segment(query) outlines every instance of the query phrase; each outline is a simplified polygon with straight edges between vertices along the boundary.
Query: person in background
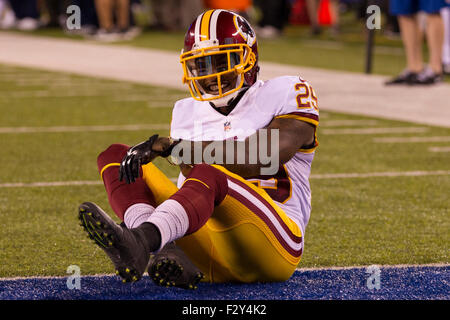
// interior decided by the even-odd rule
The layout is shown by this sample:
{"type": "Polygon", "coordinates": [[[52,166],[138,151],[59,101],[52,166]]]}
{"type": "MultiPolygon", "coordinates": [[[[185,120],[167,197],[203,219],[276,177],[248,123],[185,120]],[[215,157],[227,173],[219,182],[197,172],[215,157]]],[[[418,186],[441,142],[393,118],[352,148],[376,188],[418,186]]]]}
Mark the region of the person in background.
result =
{"type": "Polygon", "coordinates": [[[10,29],[14,27],[16,22],[16,18],[14,13],[12,9],[10,8],[9,3],[7,0],[0,0],[0,30],[3,29],[10,29]]]}
{"type": "Polygon", "coordinates": [[[390,10],[392,14],[398,16],[398,20],[402,39],[405,50],[407,63],[406,69],[398,76],[386,82],[386,85],[401,84],[415,85],[419,84],[432,84],[441,82],[443,78],[442,71],[442,52],[444,27],[440,13],[441,8],[445,6],[445,0],[390,0],[390,10]],[[429,66],[425,67],[422,54],[422,38],[420,30],[420,26],[417,17],[417,13],[421,11],[426,12],[426,23],[425,32],[430,55],[429,56],[429,66]]]}
{"type": "Polygon", "coordinates": [[[170,31],[179,31],[187,29],[194,18],[203,11],[204,5],[202,0],[151,0],[151,5],[155,22],[154,23],[153,28],[170,31]]]}
{"type": "Polygon", "coordinates": [[[37,4],[37,0],[10,0],[10,4],[13,11],[17,20],[15,24],[15,27],[20,30],[27,31],[37,30],[40,26],[39,20],[40,16],[37,4]]]}
{"type": "MultiPolygon", "coordinates": [[[[318,13],[320,4],[320,0],[306,0],[308,15],[310,20],[311,28],[311,35],[319,35],[322,31],[322,30],[319,24],[318,13]]],[[[329,0],[329,9],[331,17],[332,25],[330,30],[331,30],[332,35],[337,35],[339,32],[339,0],[329,0]]]]}
{"type": "Polygon", "coordinates": [[[290,1],[286,0],[255,0],[254,3],[262,12],[262,18],[259,22],[255,30],[259,37],[268,39],[275,38],[281,35],[285,26],[288,21],[290,10],[290,1]]]}
{"type": "Polygon", "coordinates": [[[49,17],[45,27],[64,27],[67,16],[66,13],[68,6],[70,6],[72,1],[68,0],[45,0],[45,7],[49,17]]]}
{"type": "Polygon", "coordinates": [[[129,39],[135,36],[134,31],[130,27],[130,0],[94,0],[100,28],[94,36],[94,39],[101,41],[115,41],[129,39]]]}

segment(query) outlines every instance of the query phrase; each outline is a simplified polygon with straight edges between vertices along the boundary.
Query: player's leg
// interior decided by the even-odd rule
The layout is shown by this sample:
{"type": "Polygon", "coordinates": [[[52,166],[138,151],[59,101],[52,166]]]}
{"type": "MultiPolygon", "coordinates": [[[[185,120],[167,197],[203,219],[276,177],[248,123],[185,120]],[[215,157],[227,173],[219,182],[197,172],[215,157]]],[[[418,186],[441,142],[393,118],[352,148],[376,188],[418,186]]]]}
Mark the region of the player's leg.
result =
{"type": "Polygon", "coordinates": [[[128,149],[127,145],[114,144],[100,154],[97,160],[98,168],[103,180],[110,204],[116,214],[130,229],[119,225],[115,222],[99,207],[93,203],[85,202],[79,206],[79,218],[82,225],[90,237],[109,257],[113,263],[117,273],[126,281],[135,281],[140,279],[146,268],[150,257],[151,246],[159,246],[159,238],[157,227],[147,223],[147,227],[153,230],[155,234],[151,241],[154,245],[142,242],[142,232],[131,228],[138,225],[147,220],[150,214],[154,211],[156,204],[153,196],[143,180],[139,179],[133,184],[127,184],[118,180],[118,169],[121,161],[128,149]]]}
{"type": "Polygon", "coordinates": [[[228,184],[227,194],[223,201],[215,208],[214,212],[206,224],[196,233],[178,240],[177,243],[191,259],[195,261],[210,282],[244,282],[267,281],[283,281],[289,278],[295,270],[300,260],[302,249],[302,236],[299,228],[274,202],[263,189],[257,187],[239,176],[232,173],[220,166],[213,166],[227,176],[228,184]],[[197,251],[199,244],[210,251],[207,259],[197,251]]]}
{"type": "Polygon", "coordinates": [[[118,171],[122,160],[126,154],[129,146],[121,144],[113,144],[100,154],[97,159],[98,170],[103,181],[111,207],[121,221],[123,221],[128,228],[132,228],[137,226],[146,221],[154,210],[157,204],[153,193],[147,186],[143,179],[137,179],[135,183],[131,184],[127,184],[123,181],[119,181],[119,176],[118,171]]]}
{"type": "MultiPolygon", "coordinates": [[[[171,238],[162,243],[176,239],[177,244],[206,276],[206,280],[212,282],[221,282],[232,281],[241,282],[264,281],[278,281],[288,279],[299,263],[302,247],[301,233],[299,229],[273,201],[264,190],[259,188],[219,166],[211,166],[203,164],[194,166],[180,190],[173,194],[168,201],[163,201],[149,220],[154,222],[159,210],[165,216],[169,213],[181,220],[188,218],[190,229],[178,234],[167,226],[160,224],[162,234],[171,234],[171,238]]],[[[158,182],[162,174],[155,166],[143,166],[143,177],[154,194],[158,203],[169,195],[171,191],[162,191],[163,196],[158,195],[158,182]]],[[[176,218],[172,224],[177,225],[176,218]]],[[[183,229],[181,224],[178,229],[183,229]]]]}
{"type": "MultiPolygon", "coordinates": [[[[286,279],[294,271],[300,255],[292,257],[285,245],[280,244],[283,240],[274,227],[270,227],[265,220],[269,217],[283,221],[281,232],[291,231],[287,217],[275,212],[276,206],[265,193],[266,200],[251,190],[252,185],[244,186],[244,192],[256,194],[243,199],[228,187],[230,176],[213,167],[202,164],[194,166],[182,187],[167,200],[162,202],[151,214],[147,221],[136,228],[132,229],[133,235],[129,235],[129,231],[119,230],[105,218],[92,221],[107,226],[92,230],[97,233],[106,232],[118,239],[118,243],[113,245],[114,249],[125,250],[126,256],[132,248],[126,248],[130,245],[139,247],[143,250],[155,251],[174,240],[185,237],[181,242],[183,248],[199,267],[208,273],[211,281],[269,281],[286,279]],[[265,268],[268,256],[273,263],[278,262],[277,273],[270,275],[271,268],[265,268]],[[121,233],[125,233],[130,237],[136,234],[143,245],[123,238],[121,233]],[[225,226],[230,232],[217,231],[218,225],[225,226]],[[240,276],[236,275],[236,270],[242,270],[242,268],[250,268],[240,276]],[[253,260],[253,252],[261,252],[253,260]],[[240,258],[236,260],[231,259],[230,254],[240,258]],[[259,208],[254,206],[253,202],[259,203],[259,208]],[[259,214],[259,220],[255,218],[255,212],[259,214]],[[264,245],[254,248],[254,244],[264,245]],[[209,218],[211,223],[204,225],[209,218]],[[250,274],[256,269],[255,276],[250,274]],[[226,260],[234,262],[230,265],[226,260]],[[214,211],[214,218],[210,218],[214,211]],[[260,268],[253,268],[256,264],[260,268]],[[263,248],[269,249],[262,252],[263,248]]],[[[144,168],[144,178],[148,181],[157,181],[159,172],[153,165],[144,168]]],[[[104,181],[108,180],[108,170],[117,165],[119,157],[108,161],[100,166],[104,181]]],[[[301,237],[290,238],[285,236],[290,241],[298,242],[293,246],[301,246],[301,237]]],[[[132,273],[137,273],[138,279],[142,274],[140,269],[133,264],[132,273]]],[[[155,198],[161,201],[164,197],[156,193],[155,198]]],[[[170,191],[166,193],[166,197],[177,188],[173,186],[170,191]]],[[[123,212],[126,205],[114,211],[123,212]]],[[[105,215],[97,210],[96,215],[101,217],[105,215]]],[[[118,170],[112,170],[114,180],[118,170]]],[[[107,188],[113,199],[112,188],[107,188]]],[[[236,184],[246,184],[244,179],[236,184]]]]}
{"type": "MultiPolygon", "coordinates": [[[[157,206],[174,194],[178,189],[164,174],[151,163],[143,167],[143,179],[138,179],[132,185],[118,180],[118,168],[129,147],[121,144],[113,144],[98,156],[98,170],[103,180],[110,204],[117,216],[130,229],[137,227],[147,221],[157,206]],[[153,187],[152,191],[149,186],[153,187]]],[[[128,229],[122,232],[103,210],[91,203],[84,203],[80,208],[80,218],[87,232],[108,255],[111,259],[119,273],[127,281],[132,281],[140,278],[146,265],[145,257],[141,259],[142,263],[123,261],[117,258],[118,252],[117,245],[101,234],[105,233],[110,236],[119,233],[118,238],[123,238],[122,233],[128,234],[128,229]],[[123,272],[128,268],[129,272],[123,272]]],[[[185,258],[181,250],[170,243],[155,255],[150,263],[150,270],[154,266],[163,264],[154,277],[156,283],[166,285],[175,285],[183,287],[194,287],[203,276],[197,267],[185,258]],[[181,262],[183,270],[176,269],[181,262]],[[171,266],[166,269],[165,262],[171,266]],[[177,260],[172,259],[176,253],[177,260]],[[163,284],[159,281],[165,280],[163,284]]],[[[176,223],[172,223],[170,214],[157,221],[165,226],[176,225],[176,223]]],[[[120,246],[126,246],[123,242],[127,243],[131,242],[125,239],[119,241],[120,246]]],[[[140,252],[135,252],[135,256],[140,256],[140,252]]],[[[134,247],[143,247],[138,244],[134,247]]],[[[151,251],[157,250],[153,247],[151,251]]],[[[165,205],[170,207],[170,203],[165,205]]],[[[140,249],[132,248],[136,251],[140,249]]]]}

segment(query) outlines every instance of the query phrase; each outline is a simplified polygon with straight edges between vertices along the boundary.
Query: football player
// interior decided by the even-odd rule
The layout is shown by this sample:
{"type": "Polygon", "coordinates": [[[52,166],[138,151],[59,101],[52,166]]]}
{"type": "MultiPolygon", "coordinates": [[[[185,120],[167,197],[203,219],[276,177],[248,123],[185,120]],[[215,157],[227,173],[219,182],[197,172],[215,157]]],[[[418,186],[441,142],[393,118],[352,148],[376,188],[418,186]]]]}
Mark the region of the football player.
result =
{"type": "Polygon", "coordinates": [[[257,79],[259,69],[256,35],[249,23],[239,15],[225,10],[209,10],[198,16],[187,31],[180,60],[183,68],[183,81],[187,84],[192,97],[176,101],[173,111],[169,138],[154,135],[147,140],[132,147],[120,144],[113,144],[98,156],[98,167],[113,210],[123,222],[119,226],[95,203],[85,202],[79,206],[79,217],[83,226],[91,238],[107,253],[124,282],[139,280],[146,270],[156,284],[194,289],[201,279],[211,282],[251,282],[282,281],[289,279],[297,267],[303,251],[305,231],[311,212],[311,193],[308,179],[317,143],[316,133],[319,117],[317,98],[310,84],[298,76],[284,76],[265,81],[257,79]],[[167,157],[181,167],[177,186],[151,162],[157,157],[167,157]],[[275,170],[263,170],[275,164],[275,170]]]}

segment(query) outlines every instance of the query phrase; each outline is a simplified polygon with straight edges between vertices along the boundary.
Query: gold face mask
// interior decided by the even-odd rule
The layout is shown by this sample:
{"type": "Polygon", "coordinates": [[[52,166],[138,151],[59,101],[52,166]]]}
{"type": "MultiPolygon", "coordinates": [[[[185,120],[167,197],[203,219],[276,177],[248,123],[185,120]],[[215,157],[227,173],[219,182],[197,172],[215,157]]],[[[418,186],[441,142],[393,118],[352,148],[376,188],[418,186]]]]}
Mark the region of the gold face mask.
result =
{"type": "Polygon", "coordinates": [[[187,83],[191,94],[194,99],[201,101],[209,101],[221,98],[231,94],[241,89],[244,83],[244,74],[250,70],[255,65],[256,59],[255,55],[247,44],[229,44],[225,45],[218,45],[192,50],[181,54],[180,58],[183,68],[183,83],[187,83]]]}

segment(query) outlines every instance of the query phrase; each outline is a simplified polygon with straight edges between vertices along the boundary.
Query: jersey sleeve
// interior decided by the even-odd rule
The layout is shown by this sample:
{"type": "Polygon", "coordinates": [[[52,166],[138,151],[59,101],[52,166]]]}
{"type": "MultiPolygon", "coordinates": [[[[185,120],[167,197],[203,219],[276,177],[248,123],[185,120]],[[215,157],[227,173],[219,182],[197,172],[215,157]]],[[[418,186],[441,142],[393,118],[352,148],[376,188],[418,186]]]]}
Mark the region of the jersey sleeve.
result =
{"type": "Polygon", "coordinates": [[[275,115],[275,118],[292,118],[309,123],[317,127],[319,123],[319,117],[318,100],[313,88],[307,81],[299,77],[287,77],[283,82],[283,86],[286,91],[286,95],[283,103],[278,108],[275,115]]]}

